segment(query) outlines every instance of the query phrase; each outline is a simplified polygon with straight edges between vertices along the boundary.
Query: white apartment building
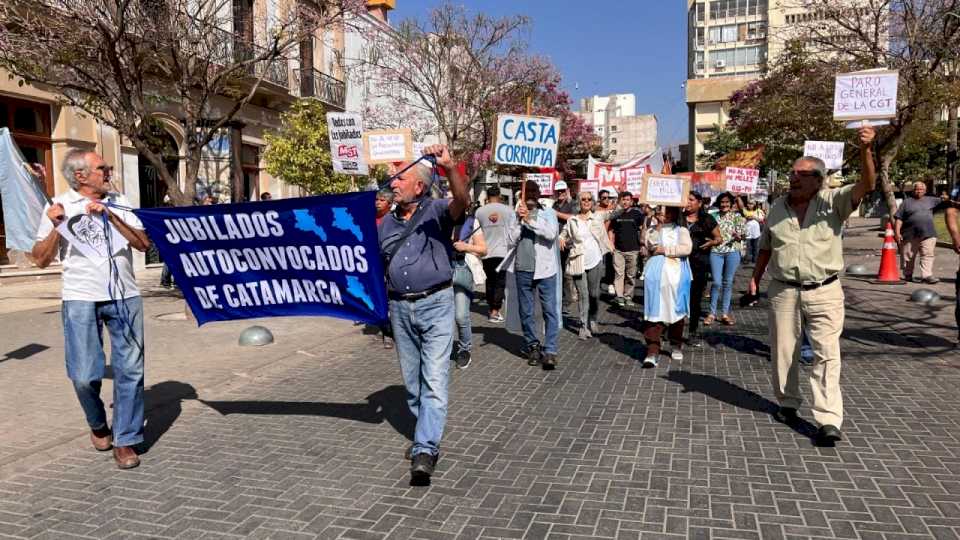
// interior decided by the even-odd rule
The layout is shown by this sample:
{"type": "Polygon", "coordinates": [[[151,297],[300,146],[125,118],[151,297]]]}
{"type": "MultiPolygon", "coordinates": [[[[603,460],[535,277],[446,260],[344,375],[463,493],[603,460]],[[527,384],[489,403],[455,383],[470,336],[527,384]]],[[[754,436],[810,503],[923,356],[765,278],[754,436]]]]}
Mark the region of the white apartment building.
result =
{"type": "Polygon", "coordinates": [[[648,153],[656,148],[658,123],[654,115],[636,115],[636,98],[634,94],[614,94],[606,96],[595,96],[581,99],[579,115],[592,126],[596,134],[601,138],[604,152],[612,161],[624,161],[643,153],[648,153]]]}
{"type": "MultiPolygon", "coordinates": [[[[821,14],[801,7],[796,0],[686,0],[688,13],[688,79],[686,83],[686,97],[689,113],[687,164],[690,170],[701,170],[695,156],[704,151],[703,142],[728,121],[729,100],[733,93],[760,77],[769,62],[775,62],[788,40],[799,36],[793,29],[805,25],[822,23],[821,14]]],[[[836,0],[854,4],[859,0],[836,0]]]]}

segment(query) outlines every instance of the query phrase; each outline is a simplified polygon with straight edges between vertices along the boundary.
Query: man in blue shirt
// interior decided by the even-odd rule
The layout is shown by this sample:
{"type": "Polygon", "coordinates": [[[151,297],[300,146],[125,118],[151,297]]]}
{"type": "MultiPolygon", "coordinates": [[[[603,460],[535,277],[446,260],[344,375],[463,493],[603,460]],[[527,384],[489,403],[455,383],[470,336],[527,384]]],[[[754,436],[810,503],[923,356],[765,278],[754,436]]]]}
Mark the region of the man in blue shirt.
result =
{"type": "MultiPolygon", "coordinates": [[[[468,180],[459,172],[445,145],[434,145],[424,148],[424,155],[435,155],[437,167],[442,167],[448,180],[453,199],[433,199],[429,197],[433,176],[432,168],[426,163],[413,166],[392,180],[390,186],[394,193],[395,211],[385,216],[379,227],[380,249],[385,261],[391,325],[408,398],[408,406],[417,420],[411,455],[411,474],[415,482],[427,481],[434,471],[447,415],[449,371],[455,325],[454,292],[452,286],[453,269],[451,263],[453,226],[462,218],[469,203],[468,180]]],[[[402,163],[401,170],[410,163],[402,163]]]]}

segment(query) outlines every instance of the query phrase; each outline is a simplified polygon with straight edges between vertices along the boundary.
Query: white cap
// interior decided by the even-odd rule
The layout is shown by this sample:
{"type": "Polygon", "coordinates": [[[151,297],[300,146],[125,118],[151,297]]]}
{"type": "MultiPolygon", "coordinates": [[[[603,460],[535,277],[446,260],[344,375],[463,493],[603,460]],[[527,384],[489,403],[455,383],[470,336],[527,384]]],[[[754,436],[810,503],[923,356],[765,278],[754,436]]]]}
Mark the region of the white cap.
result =
{"type": "Polygon", "coordinates": [[[560,180],[559,182],[558,180],[554,186],[554,190],[564,190],[569,189],[567,185],[564,181],[560,180]]]}

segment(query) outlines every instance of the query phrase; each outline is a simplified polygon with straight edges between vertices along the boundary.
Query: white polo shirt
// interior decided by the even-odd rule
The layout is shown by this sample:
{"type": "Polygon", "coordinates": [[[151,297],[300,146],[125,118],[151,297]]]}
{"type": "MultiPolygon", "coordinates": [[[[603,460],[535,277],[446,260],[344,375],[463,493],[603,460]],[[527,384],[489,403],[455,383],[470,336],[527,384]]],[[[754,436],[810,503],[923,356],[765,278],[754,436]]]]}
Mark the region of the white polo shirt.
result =
{"type": "MultiPolygon", "coordinates": [[[[62,299],[66,301],[106,301],[116,299],[136,297],[140,295],[134,275],[132,261],[132,247],[128,244],[114,255],[113,259],[116,264],[116,275],[112,275],[110,260],[92,260],[60,237],[59,254],[63,266],[62,283],[62,299]]],[[[71,189],[66,192],[53,198],[53,202],[63,204],[67,222],[77,215],[79,220],[101,220],[100,216],[86,214],[86,206],[93,201],[71,189]]],[[[133,229],[144,230],[143,225],[133,212],[114,208],[109,209],[133,229]]],[[[45,240],[54,229],[54,225],[45,214],[50,204],[46,204],[37,234],[37,241],[45,240]]],[[[110,193],[103,201],[130,208],[130,202],[122,194],[110,193]]],[[[102,228],[90,228],[90,230],[99,230],[102,237],[102,228]]],[[[112,234],[120,234],[113,227],[112,234]]]]}

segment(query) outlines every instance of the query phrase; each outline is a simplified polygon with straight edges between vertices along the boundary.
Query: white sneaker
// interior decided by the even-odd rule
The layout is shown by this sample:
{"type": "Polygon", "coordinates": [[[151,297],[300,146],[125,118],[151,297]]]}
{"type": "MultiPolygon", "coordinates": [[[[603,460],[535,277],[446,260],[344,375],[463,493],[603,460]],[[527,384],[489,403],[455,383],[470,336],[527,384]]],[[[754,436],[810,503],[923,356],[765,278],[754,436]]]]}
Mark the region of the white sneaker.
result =
{"type": "Polygon", "coordinates": [[[642,366],[644,368],[653,368],[657,367],[658,363],[658,358],[655,356],[647,356],[644,360],[642,366]]]}
{"type": "Polygon", "coordinates": [[[608,289],[607,290],[609,295],[616,295],[616,291],[613,285],[611,284],[612,285],[608,285],[608,289]]]}
{"type": "Polygon", "coordinates": [[[671,359],[675,361],[682,361],[684,357],[682,351],[679,349],[674,349],[671,353],[671,359]]]}

